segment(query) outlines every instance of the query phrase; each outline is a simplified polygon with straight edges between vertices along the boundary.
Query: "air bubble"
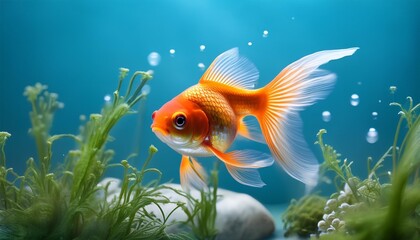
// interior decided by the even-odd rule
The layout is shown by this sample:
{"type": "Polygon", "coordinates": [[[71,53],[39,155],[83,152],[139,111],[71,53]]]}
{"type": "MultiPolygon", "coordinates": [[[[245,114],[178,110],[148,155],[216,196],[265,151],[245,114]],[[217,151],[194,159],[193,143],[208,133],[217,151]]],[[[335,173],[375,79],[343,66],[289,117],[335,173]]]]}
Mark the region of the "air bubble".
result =
{"type": "Polygon", "coordinates": [[[366,136],[366,138],[367,142],[372,144],[377,142],[378,138],[378,131],[374,128],[370,128],[366,136]]]}
{"type": "Polygon", "coordinates": [[[204,70],[205,66],[203,63],[198,63],[197,67],[198,66],[201,70],[204,70]]]}
{"type": "Polygon", "coordinates": [[[199,47],[201,52],[203,52],[205,50],[206,46],[204,45],[200,45],[200,47],[199,47]]]}
{"type": "Polygon", "coordinates": [[[331,119],[331,113],[328,111],[323,111],[322,114],[322,118],[324,122],[329,122],[331,119]]]}
{"type": "Polygon", "coordinates": [[[150,93],[151,89],[150,85],[147,84],[143,86],[142,90],[142,94],[144,95],[148,95],[150,93]]]}
{"type": "Polygon", "coordinates": [[[359,96],[357,94],[353,94],[352,93],[350,102],[352,106],[358,106],[360,101],[359,96]]]}
{"type": "Polygon", "coordinates": [[[390,88],[389,89],[391,94],[393,94],[397,91],[397,87],[395,86],[390,86],[390,88]]]}
{"type": "Polygon", "coordinates": [[[111,97],[109,94],[104,96],[104,101],[106,102],[110,102],[111,101],[111,97]]]}
{"type": "Polygon", "coordinates": [[[378,116],[378,113],[376,112],[372,112],[372,116],[373,120],[376,120],[378,116]]]}
{"type": "Polygon", "coordinates": [[[172,56],[174,56],[175,52],[176,52],[175,49],[170,49],[169,52],[171,55],[172,56]]]}
{"type": "Polygon", "coordinates": [[[248,46],[252,46],[253,44],[250,40],[248,43],[248,46]]]}
{"type": "Polygon", "coordinates": [[[156,52],[151,52],[148,56],[147,58],[150,65],[153,66],[158,66],[160,62],[161,58],[160,54],[156,52]]]}
{"type": "Polygon", "coordinates": [[[153,75],[154,74],[154,70],[149,69],[146,73],[150,74],[148,75],[153,75]]]}
{"type": "Polygon", "coordinates": [[[264,38],[268,37],[268,30],[264,30],[263,33],[263,35],[262,35],[264,38]]]}

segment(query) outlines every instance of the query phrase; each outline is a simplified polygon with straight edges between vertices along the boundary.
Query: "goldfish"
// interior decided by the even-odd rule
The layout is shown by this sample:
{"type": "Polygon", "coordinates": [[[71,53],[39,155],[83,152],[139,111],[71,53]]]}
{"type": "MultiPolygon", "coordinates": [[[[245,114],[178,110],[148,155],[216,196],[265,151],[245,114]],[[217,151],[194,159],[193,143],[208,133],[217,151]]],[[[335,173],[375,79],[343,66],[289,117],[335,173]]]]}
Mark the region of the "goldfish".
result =
{"type": "Polygon", "coordinates": [[[198,189],[206,188],[207,174],[196,158],[215,156],[224,163],[231,176],[240,183],[254,187],[261,187],[265,185],[257,169],[270,166],[276,161],[292,177],[302,182],[308,186],[315,186],[318,181],[319,164],[314,154],[309,150],[302,133],[302,122],[298,113],[305,108],[326,97],[333,88],[336,78],[335,74],[318,67],[331,61],[352,55],[358,48],[353,48],[321,51],[308,55],[292,63],[283,69],[272,81],[262,88],[254,89],[260,74],[254,64],[244,56],[240,55],[237,48],[231,49],[219,55],[204,73],[198,83],[190,87],[166,103],[159,109],[153,112],[151,129],[159,139],[181,155],[180,178],[182,188],[188,190],[192,187],[198,189]],[[250,149],[228,151],[237,136],[242,136],[256,142],[267,144],[271,154],[250,149]],[[251,123],[256,120],[260,127],[256,127],[251,123]]]}

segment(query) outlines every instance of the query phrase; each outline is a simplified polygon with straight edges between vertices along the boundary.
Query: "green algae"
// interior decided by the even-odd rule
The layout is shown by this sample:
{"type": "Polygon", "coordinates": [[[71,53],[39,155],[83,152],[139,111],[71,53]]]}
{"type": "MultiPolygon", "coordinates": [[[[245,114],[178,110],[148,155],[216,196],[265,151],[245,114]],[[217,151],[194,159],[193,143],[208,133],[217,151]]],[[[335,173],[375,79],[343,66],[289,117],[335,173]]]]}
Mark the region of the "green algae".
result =
{"type": "Polygon", "coordinates": [[[353,163],[346,160],[341,161],[341,155],[331,146],[323,143],[324,130],[319,131],[317,144],[320,146],[324,159],[321,169],[323,173],[329,171],[333,172],[337,192],[332,194],[324,205],[318,205],[317,210],[311,209],[315,212],[323,212],[314,229],[314,221],[309,222],[303,217],[307,212],[296,209],[307,209],[306,199],[314,199],[315,195],[304,196],[301,200],[292,202],[291,206],[287,209],[283,218],[285,223],[286,233],[298,234],[300,230],[295,227],[299,226],[303,229],[313,229],[305,236],[309,235],[313,238],[328,239],[418,239],[420,235],[420,180],[418,175],[420,166],[420,120],[416,111],[420,108],[420,103],[414,106],[412,98],[408,97],[408,107],[404,108],[400,103],[391,103],[391,106],[396,106],[400,108],[400,118],[395,133],[393,144],[374,164],[372,158],[367,159],[368,176],[363,179],[353,175],[351,168],[353,163]],[[392,171],[387,171],[382,168],[384,161],[392,161],[392,171]],[[404,122],[407,130],[404,135],[400,136],[404,122]],[[379,177],[384,175],[388,177],[379,177]]]}
{"type": "Polygon", "coordinates": [[[213,191],[201,191],[202,199],[198,201],[190,195],[159,183],[162,174],[159,169],[147,167],[158,149],[150,145],[149,154],[139,170],[130,164],[130,157],[117,163],[111,163],[115,151],[107,148],[106,143],[111,139],[110,131],[124,116],[135,113],[131,108],[147,95],[140,90],[153,77],[146,72],[137,71],[132,75],[124,95],[121,95],[122,84],[128,73],[128,69],[121,68],[117,88],[113,95],[112,104],[106,104],[99,113],[91,114],[88,121],[80,128],[80,133],[76,135],[70,134],[49,135],[54,118],[54,113],[64,105],[58,101],[58,94],[47,92],[47,86],[38,83],[25,89],[24,93],[33,108],[30,114],[32,126],[29,132],[34,138],[37,148],[38,156],[27,160],[25,172],[21,175],[7,167],[4,146],[10,134],[6,132],[0,132],[0,239],[190,239],[197,238],[201,239],[214,238],[216,231],[214,227],[216,212],[217,186],[217,171],[212,173],[213,191]],[[167,220],[176,209],[183,209],[189,217],[185,224],[190,227],[191,233],[167,234],[164,229],[171,224],[167,220]],[[99,184],[108,168],[120,168],[123,173],[121,189],[112,199],[108,199],[110,182],[104,185],[99,184]],[[68,152],[63,163],[58,167],[52,168],[51,163],[54,158],[53,145],[62,138],[71,138],[77,146],[68,152]],[[162,189],[170,189],[176,194],[182,194],[191,202],[193,211],[188,210],[183,202],[174,202],[162,194],[162,189]],[[159,217],[147,210],[147,206],[157,206],[163,216],[159,217]],[[164,213],[162,209],[163,204],[176,204],[170,213],[164,213]],[[156,178],[146,183],[144,178],[148,174],[153,174],[156,178]],[[207,224],[197,224],[203,221],[207,224]]]}
{"type": "Polygon", "coordinates": [[[317,225],[323,214],[323,209],[326,202],[326,198],[318,195],[313,194],[311,195],[307,195],[298,200],[293,199],[288,207],[282,217],[282,221],[285,223],[284,227],[286,230],[284,234],[287,237],[297,235],[300,237],[309,237],[313,233],[317,231],[317,225]]]}

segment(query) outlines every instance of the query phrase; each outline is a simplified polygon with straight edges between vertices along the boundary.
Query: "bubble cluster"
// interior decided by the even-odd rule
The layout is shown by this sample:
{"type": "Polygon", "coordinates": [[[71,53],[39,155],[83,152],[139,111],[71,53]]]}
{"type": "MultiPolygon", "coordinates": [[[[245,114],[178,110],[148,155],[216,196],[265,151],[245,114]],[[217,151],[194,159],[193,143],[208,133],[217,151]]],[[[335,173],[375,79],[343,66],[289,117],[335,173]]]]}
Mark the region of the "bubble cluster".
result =
{"type": "Polygon", "coordinates": [[[353,106],[358,106],[360,101],[359,96],[360,95],[354,94],[351,95],[350,104],[353,106]]]}
{"type": "Polygon", "coordinates": [[[324,122],[329,122],[331,119],[331,113],[328,111],[323,111],[322,114],[322,118],[324,122]]]}
{"type": "Polygon", "coordinates": [[[152,52],[148,55],[147,59],[150,65],[153,66],[158,66],[160,62],[161,58],[160,54],[156,52],[152,52]]]}
{"type": "Polygon", "coordinates": [[[377,142],[379,136],[378,135],[378,131],[374,128],[370,128],[367,133],[366,138],[367,142],[372,144],[377,142]]]}
{"type": "Polygon", "coordinates": [[[348,203],[353,200],[354,197],[350,189],[346,183],[344,191],[340,191],[338,195],[329,199],[326,203],[324,210],[324,214],[322,219],[318,223],[318,228],[321,234],[326,234],[334,231],[341,230],[345,229],[345,222],[341,219],[343,214],[352,206],[348,203]]]}

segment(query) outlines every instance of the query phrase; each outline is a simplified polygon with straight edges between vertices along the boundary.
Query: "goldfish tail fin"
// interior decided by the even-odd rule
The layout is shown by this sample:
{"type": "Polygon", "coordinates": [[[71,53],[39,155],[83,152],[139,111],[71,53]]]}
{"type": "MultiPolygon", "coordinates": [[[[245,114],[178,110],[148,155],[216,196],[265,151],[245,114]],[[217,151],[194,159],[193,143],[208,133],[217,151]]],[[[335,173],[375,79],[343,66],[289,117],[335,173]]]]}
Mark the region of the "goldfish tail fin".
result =
{"type": "Polygon", "coordinates": [[[256,114],[260,123],[262,132],[273,156],[286,172],[294,178],[306,184],[308,189],[314,187],[318,181],[318,174],[319,166],[315,157],[308,147],[304,139],[302,132],[302,123],[298,114],[305,107],[313,104],[318,100],[325,98],[333,87],[336,78],[335,74],[319,69],[318,67],[332,60],[339,59],[343,57],[352,55],[358,48],[348,48],[350,49],[322,51],[306,56],[293,63],[288,66],[277,75],[273,81],[263,88],[261,92],[265,95],[267,100],[266,107],[256,114]]]}

